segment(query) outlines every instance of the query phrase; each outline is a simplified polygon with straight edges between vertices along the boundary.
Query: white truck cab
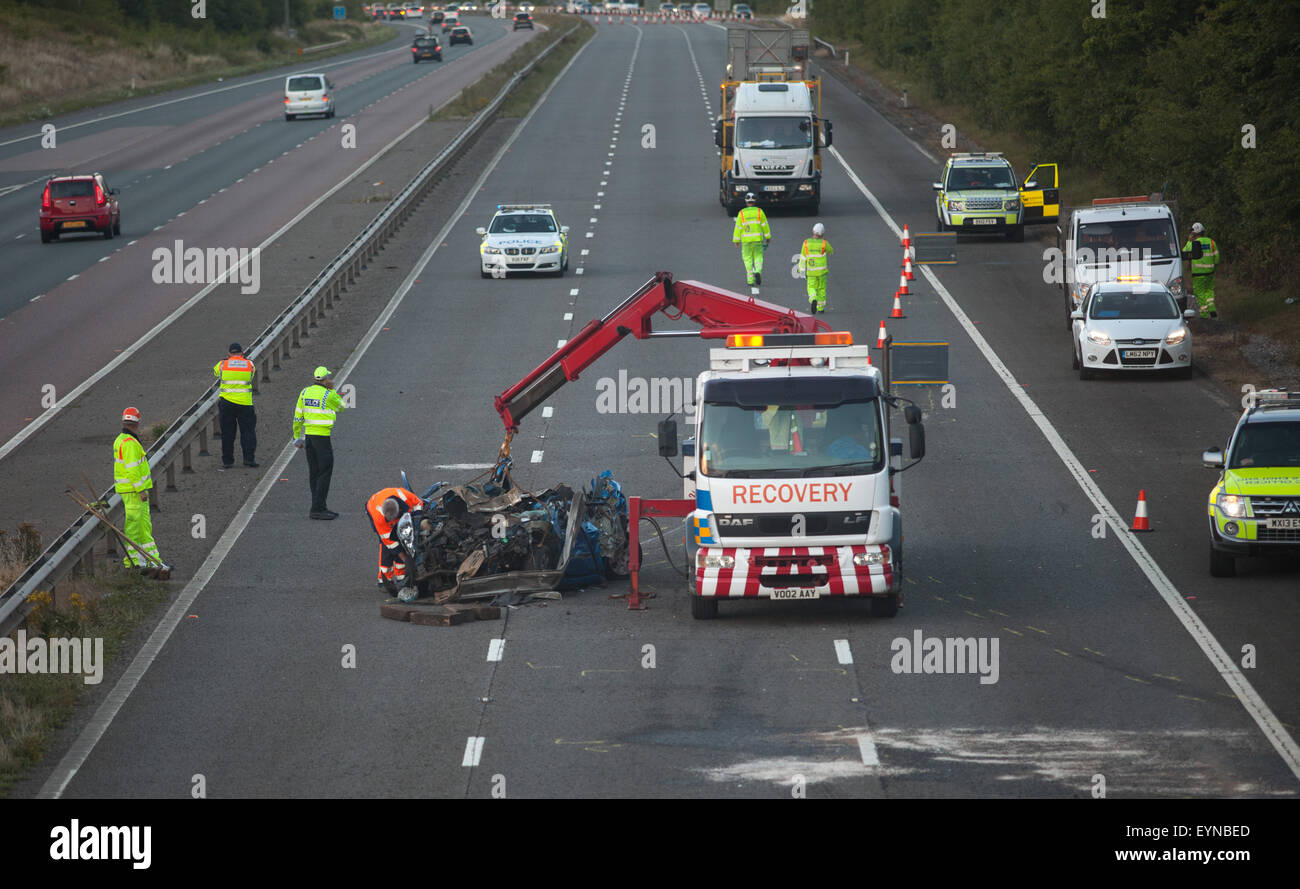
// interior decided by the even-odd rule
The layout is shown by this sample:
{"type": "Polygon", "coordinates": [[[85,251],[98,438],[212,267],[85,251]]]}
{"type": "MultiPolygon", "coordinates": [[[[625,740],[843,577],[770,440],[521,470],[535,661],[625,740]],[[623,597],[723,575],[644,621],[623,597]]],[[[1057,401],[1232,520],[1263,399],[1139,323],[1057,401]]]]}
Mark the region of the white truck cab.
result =
{"type": "MultiPolygon", "coordinates": [[[[852,345],[851,334],[841,333],[729,336],[726,348],[710,350],[710,368],[698,376],[696,388],[696,439],[684,442],[685,495],[697,504],[687,521],[687,549],[694,572],[690,582],[694,618],[715,618],[719,601],[726,599],[812,599],[835,596],[870,596],[873,615],[894,617],[902,597],[902,529],[897,472],[901,471],[901,443],[889,440],[889,408],[902,406],[883,389],[880,372],[870,364],[869,347],[852,345]]],[[[904,410],[911,429],[913,462],[925,454],[919,408],[912,404],[904,410]]]]}

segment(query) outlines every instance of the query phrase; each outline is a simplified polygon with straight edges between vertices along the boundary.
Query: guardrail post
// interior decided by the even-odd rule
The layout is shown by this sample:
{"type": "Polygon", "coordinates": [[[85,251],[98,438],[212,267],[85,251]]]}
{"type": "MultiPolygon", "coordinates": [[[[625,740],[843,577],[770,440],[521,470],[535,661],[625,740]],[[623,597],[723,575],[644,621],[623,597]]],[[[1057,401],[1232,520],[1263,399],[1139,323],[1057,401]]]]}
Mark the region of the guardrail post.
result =
{"type": "Polygon", "coordinates": [[[308,327],[317,327],[317,307],[314,303],[309,306],[306,322],[308,327]]]}
{"type": "Polygon", "coordinates": [[[207,429],[200,424],[199,435],[199,447],[198,456],[210,456],[210,453],[208,449],[208,438],[207,429]]]}
{"type": "Polygon", "coordinates": [[[178,490],[175,481],[175,463],[172,461],[167,464],[165,473],[166,481],[166,490],[169,492],[174,492],[178,490]]]}
{"type": "Polygon", "coordinates": [[[299,334],[298,326],[296,324],[291,326],[291,339],[292,347],[296,349],[300,347],[299,334]]]}
{"type": "Polygon", "coordinates": [[[149,490],[148,498],[151,509],[161,512],[161,508],[158,499],[157,486],[153,486],[149,490]]]}

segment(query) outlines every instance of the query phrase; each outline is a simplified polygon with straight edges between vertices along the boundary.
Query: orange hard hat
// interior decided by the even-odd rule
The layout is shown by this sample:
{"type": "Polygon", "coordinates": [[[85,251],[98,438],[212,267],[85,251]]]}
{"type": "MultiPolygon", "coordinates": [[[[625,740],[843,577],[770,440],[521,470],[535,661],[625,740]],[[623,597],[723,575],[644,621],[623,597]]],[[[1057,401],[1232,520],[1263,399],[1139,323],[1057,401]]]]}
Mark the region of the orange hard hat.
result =
{"type": "Polygon", "coordinates": [[[139,423],[141,416],[139,410],[134,407],[128,407],[123,411],[122,421],[139,423]]]}

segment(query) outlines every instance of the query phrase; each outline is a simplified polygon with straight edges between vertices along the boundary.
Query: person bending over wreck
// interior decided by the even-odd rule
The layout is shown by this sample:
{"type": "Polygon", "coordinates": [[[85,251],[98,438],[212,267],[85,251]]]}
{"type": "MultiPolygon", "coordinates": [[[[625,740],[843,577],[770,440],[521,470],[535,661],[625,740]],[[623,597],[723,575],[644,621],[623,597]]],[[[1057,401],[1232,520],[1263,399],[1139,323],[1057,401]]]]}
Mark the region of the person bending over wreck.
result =
{"type": "Polygon", "coordinates": [[[408,490],[397,487],[388,487],[377,492],[368,499],[365,510],[381,542],[379,561],[378,582],[390,595],[396,595],[406,579],[405,554],[396,535],[396,527],[402,515],[421,506],[422,502],[419,496],[408,490]]]}

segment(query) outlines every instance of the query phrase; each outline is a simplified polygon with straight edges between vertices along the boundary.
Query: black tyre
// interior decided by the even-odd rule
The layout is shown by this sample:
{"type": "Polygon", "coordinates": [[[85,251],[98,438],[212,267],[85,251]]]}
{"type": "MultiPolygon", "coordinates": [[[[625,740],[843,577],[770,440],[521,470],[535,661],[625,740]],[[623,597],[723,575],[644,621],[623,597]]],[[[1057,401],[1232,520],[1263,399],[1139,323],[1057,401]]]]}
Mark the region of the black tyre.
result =
{"type": "Polygon", "coordinates": [[[413,64],[418,64],[419,60],[419,58],[417,57],[413,57],[413,64]]]}
{"type": "Polygon", "coordinates": [[[941,216],[937,214],[936,219],[936,226],[935,231],[939,233],[946,231],[946,227],[941,216]]]}
{"type": "Polygon", "coordinates": [[[480,274],[482,278],[489,278],[493,276],[489,273],[480,269],[480,274]]]}
{"type": "Polygon", "coordinates": [[[55,236],[42,230],[40,233],[40,238],[42,243],[48,243],[54,240],[55,236]]]}
{"type": "Polygon", "coordinates": [[[1072,370],[1080,370],[1080,363],[1079,358],[1077,353],[1072,349],[1072,370]]]}
{"type": "Polygon", "coordinates": [[[1210,551],[1210,574],[1215,577],[1234,577],[1236,573],[1236,558],[1230,554],[1217,550],[1212,547],[1210,551]]]}
{"type": "Polygon", "coordinates": [[[121,233],[120,216],[118,220],[114,222],[113,229],[114,235],[120,235],[121,233]]]}
{"type": "Polygon", "coordinates": [[[1190,364],[1184,368],[1181,368],[1174,372],[1174,375],[1179,379],[1192,379],[1194,375],[1194,370],[1193,365],[1190,364]]]}
{"type": "Polygon", "coordinates": [[[1093,372],[1090,370],[1080,362],[1077,368],[1080,380],[1091,380],[1093,377],[1093,372]]]}
{"type": "Polygon", "coordinates": [[[874,618],[893,618],[897,615],[899,608],[899,596],[897,593],[881,597],[874,597],[870,599],[870,604],[871,616],[874,618]]]}
{"type": "Polygon", "coordinates": [[[712,597],[703,597],[692,594],[691,603],[691,613],[693,618],[697,620],[709,620],[716,619],[718,610],[718,603],[716,598],[712,597]]]}
{"type": "Polygon", "coordinates": [[[811,216],[818,216],[820,204],[818,200],[807,206],[806,211],[806,215],[811,216]]]}
{"type": "Polygon", "coordinates": [[[288,122],[292,122],[295,118],[294,114],[285,113],[285,120],[288,122]]]}
{"type": "Polygon", "coordinates": [[[104,229],[102,233],[105,240],[109,240],[114,237],[113,226],[111,221],[108,226],[104,229]]]}

